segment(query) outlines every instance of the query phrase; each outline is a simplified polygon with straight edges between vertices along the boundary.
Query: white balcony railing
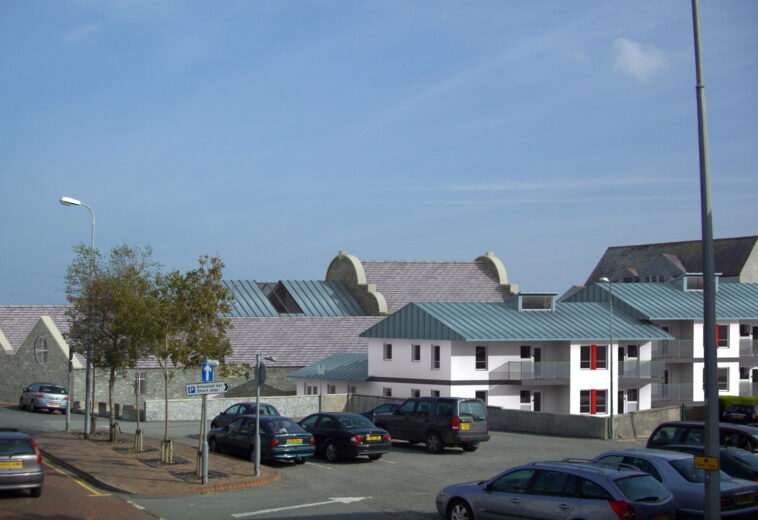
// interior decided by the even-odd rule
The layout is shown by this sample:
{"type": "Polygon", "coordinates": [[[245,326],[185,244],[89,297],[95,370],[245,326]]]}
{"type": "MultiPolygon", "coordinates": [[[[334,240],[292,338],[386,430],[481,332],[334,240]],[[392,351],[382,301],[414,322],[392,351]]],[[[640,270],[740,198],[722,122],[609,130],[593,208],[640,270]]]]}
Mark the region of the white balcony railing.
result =
{"type": "Polygon", "coordinates": [[[637,360],[625,360],[618,363],[618,374],[619,378],[633,378],[638,379],[663,378],[664,370],[665,366],[663,361],[637,360]]]}
{"type": "Polygon", "coordinates": [[[490,373],[490,380],[552,380],[569,379],[570,375],[570,364],[568,361],[546,362],[518,361],[511,361],[506,363],[497,370],[490,373]]]}

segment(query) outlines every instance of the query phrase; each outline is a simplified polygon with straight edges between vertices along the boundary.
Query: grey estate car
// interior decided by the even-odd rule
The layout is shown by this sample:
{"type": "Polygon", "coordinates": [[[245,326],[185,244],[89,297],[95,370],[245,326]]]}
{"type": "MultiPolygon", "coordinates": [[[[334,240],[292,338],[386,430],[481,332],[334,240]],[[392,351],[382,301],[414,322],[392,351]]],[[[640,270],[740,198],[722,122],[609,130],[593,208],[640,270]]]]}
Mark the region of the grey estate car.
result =
{"type": "Polygon", "coordinates": [[[426,398],[411,398],[401,403],[393,413],[376,416],[374,422],[377,426],[388,431],[394,440],[405,440],[412,443],[424,442],[428,451],[432,453],[441,453],[446,446],[460,446],[466,451],[474,451],[479,447],[479,443],[490,439],[486,406],[482,400],[473,398],[447,398],[430,397],[426,398]]]}
{"type": "Polygon", "coordinates": [[[27,409],[32,412],[39,410],[44,410],[53,411],[58,410],[65,413],[69,401],[69,397],[64,386],[48,383],[33,383],[24,389],[19,400],[19,409],[27,409]]]}
{"type": "Polygon", "coordinates": [[[450,486],[443,489],[436,498],[436,506],[439,514],[450,520],[556,519],[615,520],[631,518],[638,520],[675,520],[674,498],[670,492],[654,478],[634,467],[621,464],[608,464],[585,460],[567,459],[559,462],[536,462],[510,469],[489,480],[450,486]]]}
{"type": "Polygon", "coordinates": [[[28,434],[10,430],[0,430],[0,490],[15,490],[28,489],[33,497],[40,497],[44,478],[42,467],[42,458],[40,450],[28,434]]]}

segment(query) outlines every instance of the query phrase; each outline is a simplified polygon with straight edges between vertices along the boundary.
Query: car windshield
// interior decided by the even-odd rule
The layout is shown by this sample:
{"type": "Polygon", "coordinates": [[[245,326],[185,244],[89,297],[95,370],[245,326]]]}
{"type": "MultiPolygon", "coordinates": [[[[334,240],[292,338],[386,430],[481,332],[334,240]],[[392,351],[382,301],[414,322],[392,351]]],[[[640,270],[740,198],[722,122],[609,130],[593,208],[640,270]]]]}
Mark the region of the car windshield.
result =
{"type": "Polygon", "coordinates": [[[33,455],[36,453],[28,439],[0,439],[0,456],[29,455],[33,455]]]}
{"type": "Polygon", "coordinates": [[[283,419],[267,420],[261,420],[261,426],[263,431],[270,434],[289,433],[305,433],[305,430],[298,424],[290,419],[282,418],[283,419]]]}
{"type": "Polygon", "coordinates": [[[459,407],[459,412],[461,416],[467,415],[472,417],[476,420],[482,420],[486,419],[486,408],[482,402],[477,400],[466,400],[460,402],[459,407]]]}
{"type": "Polygon", "coordinates": [[[65,388],[61,386],[47,385],[41,385],[39,388],[39,392],[45,393],[56,394],[66,394],[65,388]]]}
{"type": "Polygon", "coordinates": [[[668,498],[671,494],[663,485],[650,475],[637,475],[616,480],[617,484],[625,496],[631,501],[652,502],[657,502],[668,498]]]}
{"type": "Polygon", "coordinates": [[[348,429],[351,428],[375,428],[374,424],[366,418],[362,416],[358,415],[347,415],[338,417],[339,424],[344,428],[348,429]]]}
{"type": "MultiPolygon", "coordinates": [[[[694,463],[694,457],[691,458],[667,461],[683,478],[690,482],[697,483],[704,483],[706,474],[705,470],[695,468],[694,463]]],[[[720,471],[720,480],[730,480],[730,477],[722,471],[720,471]]]]}

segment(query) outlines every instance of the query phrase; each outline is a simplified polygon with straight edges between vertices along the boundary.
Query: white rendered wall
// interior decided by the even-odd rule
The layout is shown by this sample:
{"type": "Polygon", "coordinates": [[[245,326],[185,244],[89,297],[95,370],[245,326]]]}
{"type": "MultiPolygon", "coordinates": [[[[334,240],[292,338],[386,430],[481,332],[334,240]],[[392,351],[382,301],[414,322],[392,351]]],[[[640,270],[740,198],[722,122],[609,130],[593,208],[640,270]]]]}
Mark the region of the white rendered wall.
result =
{"type": "MultiPolygon", "coordinates": [[[[739,321],[718,320],[717,325],[728,325],[728,347],[717,347],[717,356],[720,358],[736,358],[740,356],[739,345],[739,321]]],[[[698,358],[704,358],[704,325],[702,321],[695,321],[693,324],[693,357],[698,358]]]]}
{"type": "MultiPolygon", "coordinates": [[[[718,362],[718,368],[729,368],[728,390],[719,390],[719,395],[731,395],[735,396],[739,395],[739,362],[718,362]]],[[[692,375],[693,383],[693,401],[705,401],[705,394],[703,386],[703,378],[704,362],[695,362],[693,365],[693,371],[692,375]]]]}

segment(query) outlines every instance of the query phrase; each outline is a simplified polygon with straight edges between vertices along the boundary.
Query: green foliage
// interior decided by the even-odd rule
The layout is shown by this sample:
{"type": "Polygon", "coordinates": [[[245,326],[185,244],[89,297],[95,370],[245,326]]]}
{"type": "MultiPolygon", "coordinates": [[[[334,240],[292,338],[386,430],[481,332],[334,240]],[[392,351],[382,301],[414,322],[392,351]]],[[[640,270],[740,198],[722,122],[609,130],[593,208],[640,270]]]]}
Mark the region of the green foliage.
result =
{"type": "Polygon", "coordinates": [[[734,396],[720,396],[719,399],[719,415],[721,416],[731,404],[747,404],[758,405],[758,397],[734,396]]]}

